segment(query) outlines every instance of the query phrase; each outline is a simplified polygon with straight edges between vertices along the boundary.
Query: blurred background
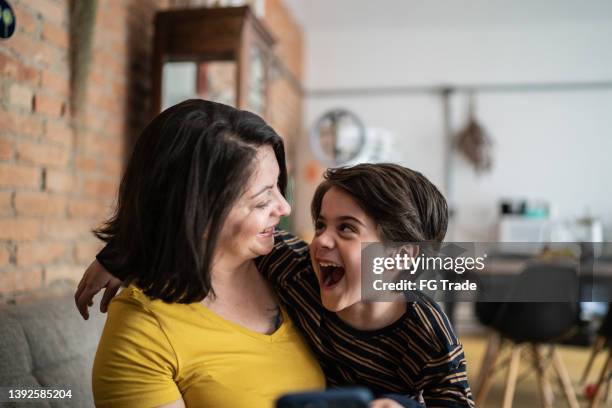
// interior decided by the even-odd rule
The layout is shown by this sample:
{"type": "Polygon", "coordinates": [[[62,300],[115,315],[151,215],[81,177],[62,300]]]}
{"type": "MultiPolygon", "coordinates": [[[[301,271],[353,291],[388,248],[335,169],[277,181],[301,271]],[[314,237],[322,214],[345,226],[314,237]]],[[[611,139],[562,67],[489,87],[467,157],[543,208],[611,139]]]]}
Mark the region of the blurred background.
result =
{"type": "MultiPolygon", "coordinates": [[[[427,175],[447,197],[452,216],[446,241],[565,242],[612,242],[612,77],[612,2],[604,0],[455,0],[264,0],[242,1],[167,0],[3,0],[0,39],[0,304],[16,303],[54,293],[69,293],[101,246],[89,232],[111,213],[120,177],[136,137],[151,117],[166,107],[191,97],[211,99],[260,113],[286,141],[293,213],[283,226],[307,240],[313,236],[309,210],[311,196],[327,167],[365,162],[396,162],[427,175]]],[[[466,348],[473,388],[491,390],[481,393],[481,405],[500,406],[510,398],[505,371],[494,377],[495,368],[513,366],[514,347],[507,347],[510,358],[495,352],[500,339],[513,344],[524,343],[523,359],[521,371],[513,400],[515,406],[562,406],[571,387],[577,396],[569,406],[588,406],[600,374],[610,360],[601,353],[584,382],[581,377],[594,346],[606,336],[599,328],[608,304],[580,304],[581,339],[551,349],[552,338],[511,341],[514,334],[487,321],[473,304],[456,304],[450,308],[455,327],[466,348]],[[556,369],[562,359],[566,376],[556,369]],[[541,374],[549,371],[551,386],[541,374]]],[[[514,269],[521,269],[526,260],[513,254],[514,269]]]]}

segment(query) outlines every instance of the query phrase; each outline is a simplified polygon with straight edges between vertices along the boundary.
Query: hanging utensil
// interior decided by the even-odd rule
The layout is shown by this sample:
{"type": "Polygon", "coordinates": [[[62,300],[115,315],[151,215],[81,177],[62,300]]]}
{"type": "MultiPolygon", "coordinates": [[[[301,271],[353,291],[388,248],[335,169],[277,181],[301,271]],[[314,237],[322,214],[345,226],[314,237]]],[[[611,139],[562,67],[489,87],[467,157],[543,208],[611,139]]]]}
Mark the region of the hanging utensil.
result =
{"type": "Polygon", "coordinates": [[[477,121],[475,113],[475,98],[474,93],[470,93],[469,97],[468,114],[468,120],[466,126],[456,135],[455,143],[458,150],[468,161],[474,168],[477,173],[484,173],[490,170],[492,166],[492,141],[483,127],[477,121]]]}

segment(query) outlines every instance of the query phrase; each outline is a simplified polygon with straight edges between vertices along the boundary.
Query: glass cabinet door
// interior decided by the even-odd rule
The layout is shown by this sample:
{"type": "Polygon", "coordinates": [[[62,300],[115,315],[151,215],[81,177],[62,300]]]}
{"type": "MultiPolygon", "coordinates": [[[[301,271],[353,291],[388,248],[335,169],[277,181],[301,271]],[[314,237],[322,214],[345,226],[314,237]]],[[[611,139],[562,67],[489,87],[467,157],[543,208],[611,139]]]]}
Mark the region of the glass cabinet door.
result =
{"type": "Polygon", "coordinates": [[[197,98],[209,100],[229,105],[236,106],[236,62],[220,60],[218,61],[179,61],[165,62],[163,66],[162,81],[161,106],[163,110],[184,100],[192,98],[197,98]]]}

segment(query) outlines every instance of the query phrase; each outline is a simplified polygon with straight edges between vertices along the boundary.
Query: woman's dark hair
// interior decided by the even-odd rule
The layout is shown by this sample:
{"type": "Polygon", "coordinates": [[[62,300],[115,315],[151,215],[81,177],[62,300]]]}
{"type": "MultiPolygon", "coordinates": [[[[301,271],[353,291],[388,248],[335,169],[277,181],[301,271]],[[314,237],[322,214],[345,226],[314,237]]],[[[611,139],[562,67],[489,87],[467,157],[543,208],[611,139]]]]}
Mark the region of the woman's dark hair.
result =
{"type": "Polygon", "coordinates": [[[324,175],[324,180],[315,191],[311,206],[311,214],[314,221],[318,220],[324,195],[332,187],[338,188],[349,194],[358,204],[377,224],[380,238],[384,242],[441,242],[445,237],[448,221],[448,212],[446,200],[436,187],[420,173],[399,165],[388,163],[379,164],[361,164],[350,167],[328,169],[324,175]]]}
{"type": "Polygon", "coordinates": [[[105,254],[104,265],[116,275],[129,282],[134,281],[148,296],[170,302],[189,303],[201,300],[212,291],[210,270],[220,232],[229,212],[244,190],[252,172],[257,148],[266,144],[273,148],[280,170],[278,185],[284,195],[287,177],[283,140],[260,116],[217,103],[196,99],[185,101],[162,112],[145,128],[137,141],[121,183],[115,214],[100,228],[94,231],[95,235],[110,244],[111,249],[105,254]]]}

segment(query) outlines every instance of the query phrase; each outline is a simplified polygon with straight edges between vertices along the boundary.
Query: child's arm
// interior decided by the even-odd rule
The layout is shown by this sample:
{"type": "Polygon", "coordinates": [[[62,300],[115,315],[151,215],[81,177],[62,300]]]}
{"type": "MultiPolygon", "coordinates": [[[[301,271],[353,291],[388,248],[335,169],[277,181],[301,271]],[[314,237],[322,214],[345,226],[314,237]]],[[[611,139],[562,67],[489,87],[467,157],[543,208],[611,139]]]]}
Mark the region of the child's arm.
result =
{"type": "Polygon", "coordinates": [[[258,269],[264,276],[268,280],[276,287],[284,285],[288,278],[299,271],[310,267],[310,261],[308,244],[295,236],[283,230],[277,230],[275,233],[275,244],[273,250],[267,255],[256,258],[255,262],[258,269]]]}
{"type": "Polygon", "coordinates": [[[420,361],[416,362],[420,368],[419,374],[415,379],[415,387],[422,391],[423,398],[427,407],[475,407],[467,375],[467,367],[463,347],[454,333],[446,316],[434,302],[429,300],[425,300],[413,303],[414,313],[416,317],[415,324],[419,325],[422,333],[421,338],[415,338],[412,347],[419,349],[420,361]]]}
{"type": "Polygon", "coordinates": [[[456,347],[449,349],[446,355],[438,356],[429,363],[431,366],[425,368],[422,372],[426,379],[421,386],[425,403],[427,407],[474,407],[473,397],[468,383],[467,374],[467,369],[463,349],[461,345],[457,345],[456,347]]]}
{"type": "MultiPolygon", "coordinates": [[[[324,311],[320,296],[318,280],[312,268],[308,245],[304,241],[285,231],[276,231],[275,236],[275,243],[274,248],[270,253],[255,260],[258,269],[272,285],[279,299],[291,317],[293,322],[302,333],[315,353],[321,349],[321,340],[318,334],[322,315],[324,311]]],[[[325,371],[325,362],[318,356],[319,363],[325,371]]]]}

